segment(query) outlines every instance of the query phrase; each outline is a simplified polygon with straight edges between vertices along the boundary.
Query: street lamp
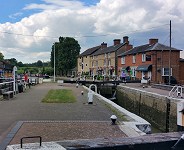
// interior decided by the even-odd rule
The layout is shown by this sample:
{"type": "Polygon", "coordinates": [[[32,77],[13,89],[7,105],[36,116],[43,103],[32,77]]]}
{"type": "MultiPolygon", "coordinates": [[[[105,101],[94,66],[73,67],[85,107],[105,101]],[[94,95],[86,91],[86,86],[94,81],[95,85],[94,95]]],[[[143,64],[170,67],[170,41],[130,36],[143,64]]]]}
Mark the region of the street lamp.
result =
{"type": "Polygon", "coordinates": [[[55,42],[54,44],[54,83],[55,81],[55,42]]]}

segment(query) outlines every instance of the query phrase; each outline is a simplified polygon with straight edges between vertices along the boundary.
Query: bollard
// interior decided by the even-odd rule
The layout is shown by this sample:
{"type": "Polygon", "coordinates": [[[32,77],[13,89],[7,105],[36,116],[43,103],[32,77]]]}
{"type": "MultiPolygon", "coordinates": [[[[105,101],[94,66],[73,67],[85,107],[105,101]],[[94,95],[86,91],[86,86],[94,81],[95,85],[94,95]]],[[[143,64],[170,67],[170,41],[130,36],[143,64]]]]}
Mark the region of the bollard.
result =
{"type": "Polygon", "coordinates": [[[81,91],[81,95],[85,94],[83,93],[85,92],[81,91]]]}
{"type": "Polygon", "coordinates": [[[88,104],[93,104],[93,93],[94,92],[90,91],[88,93],[88,104]]]}
{"type": "Polygon", "coordinates": [[[110,118],[112,122],[112,125],[115,125],[116,123],[117,117],[114,115],[113,114],[110,118]]]}
{"type": "Polygon", "coordinates": [[[79,85],[79,84],[77,82],[76,87],[77,89],[79,85]]]}

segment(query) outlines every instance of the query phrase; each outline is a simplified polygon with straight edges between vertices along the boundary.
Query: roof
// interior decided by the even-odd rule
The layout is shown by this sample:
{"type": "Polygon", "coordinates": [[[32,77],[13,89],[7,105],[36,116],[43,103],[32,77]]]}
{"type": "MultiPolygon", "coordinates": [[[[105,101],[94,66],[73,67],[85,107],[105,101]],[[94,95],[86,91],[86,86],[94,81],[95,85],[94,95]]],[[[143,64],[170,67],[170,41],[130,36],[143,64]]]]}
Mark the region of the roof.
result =
{"type": "Polygon", "coordinates": [[[98,55],[108,53],[114,52],[126,44],[127,43],[123,43],[119,44],[107,47],[108,48],[104,48],[99,50],[92,54],[94,55],[98,55]]]}
{"type": "MultiPolygon", "coordinates": [[[[120,56],[122,56],[125,55],[123,56],[127,55],[139,53],[143,53],[149,51],[157,50],[161,51],[161,50],[165,51],[166,50],[170,50],[170,47],[159,43],[156,43],[151,45],[149,44],[143,45],[136,47],[133,48],[128,51],[125,52],[119,55],[120,56]]],[[[180,51],[181,51],[181,50],[171,47],[171,50],[180,51]]]]}
{"type": "Polygon", "coordinates": [[[90,48],[85,51],[79,55],[79,57],[83,56],[87,56],[92,54],[101,48],[101,46],[97,46],[90,48]]]}

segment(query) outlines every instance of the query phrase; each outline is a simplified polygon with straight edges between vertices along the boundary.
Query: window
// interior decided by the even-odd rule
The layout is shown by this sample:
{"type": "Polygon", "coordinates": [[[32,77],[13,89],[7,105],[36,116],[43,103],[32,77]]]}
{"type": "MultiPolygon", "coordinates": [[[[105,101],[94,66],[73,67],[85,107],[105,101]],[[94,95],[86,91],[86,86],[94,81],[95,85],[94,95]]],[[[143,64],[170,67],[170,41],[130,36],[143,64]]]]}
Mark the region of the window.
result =
{"type": "Polygon", "coordinates": [[[98,66],[98,61],[96,61],[96,66],[98,66]]]}
{"type": "Polygon", "coordinates": [[[87,56],[86,57],[87,59],[87,56]]]}
{"type": "Polygon", "coordinates": [[[108,53],[108,57],[110,57],[110,53],[108,53]]]}
{"type": "Polygon", "coordinates": [[[132,67],[131,70],[131,75],[132,77],[136,77],[136,67],[132,67]]]}
{"type": "Polygon", "coordinates": [[[94,55],[93,54],[92,59],[94,59],[94,55]]]}
{"type": "Polygon", "coordinates": [[[87,62],[86,65],[87,67],[87,62]]]}
{"type": "Polygon", "coordinates": [[[92,60],[92,67],[94,67],[94,62],[92,60]]]}
{"type": "Polygon", "coordinates": [[[108,60],[108,66],[111,66],[111,60],[108,60]]]}
{"type": "MultiPolygon", "coordinates": [[[[169,76],[169,68],[163,68],[162,71],[162,76],[169,76]]],[[[171,67],[170,74],[172,77],[172,69],[171,67]]]]}
{"type": "Polygon", "coordinates": [[[104,61],[104,66],[106,66],[106,58],[104,61]]]}
{"type": "Polygon", "coordinates": [[[146,60],[146,54],[143,53],[142,56],[142,62],[145,62],[146,60]]]}
{"type": "Polygon", "coordinates": [[[146,55],[146,61],[151,61],[151,55],[146,55]]]}
{"type": "Polygon", "coordinates": [[[125,64],[125,56],[122,56],[121,60],[121,64],[125,64]]]}
{"type": "Polygon", "coordinates": [[[136,63],[136,55],[133,55],[133,58],[132,63],[136,63]]]}

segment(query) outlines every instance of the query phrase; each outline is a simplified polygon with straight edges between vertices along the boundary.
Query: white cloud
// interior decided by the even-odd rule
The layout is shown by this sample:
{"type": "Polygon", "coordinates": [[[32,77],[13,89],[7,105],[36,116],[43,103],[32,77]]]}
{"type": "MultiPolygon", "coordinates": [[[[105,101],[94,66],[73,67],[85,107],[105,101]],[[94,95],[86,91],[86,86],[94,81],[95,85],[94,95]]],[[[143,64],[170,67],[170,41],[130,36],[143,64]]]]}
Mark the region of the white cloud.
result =
{"type": "Polygon", "coordinates": [[[59,36],[71,36],[76,38],[81,46],[83,51],[87,48],[101,44],[101,42],[107,42],[110,46],[114,38],[121,38],[126,35],[138,42],[132,43],[133,44],[146,44],[149,38],[159,38],[160,43],[161,42],[165,41],[169,31],[169,25],[164,24],[169,24],[169,20],[172,20],[173,32],[173,39],[175,39],[174,46],[180,46],[177,48],[184,48],[181,30],[183,30],[184,16],[184,11],[181,6],[184,6],[184,1],[174,0],[168,0],[164,1],[160,0],[144,0],[140,1],[132,0],[102,0],[95,5],[88,6],[79,1],[69,0],[44,0],[44,4],[32,4],[25,6],[24,10],[28,11],[35,10],[39,10],[41,11],[25,18],[16,23],[8,23],[0,24],[0,45],[6,58],[15,57],[18,61],[29,62],[33,62],[43,58],[45,60],[50,60],[50,53],[52,44],[54,41],[58,41],[59,36]],[[110,34],[107,36],[101,36],[93,38],[82,37],[88,35],[102,35],[104,34],[110,34]],[[161,26],[154,29],[151,28],[156,26],[161,26]],[[140,32],[135,32],[136,29],[140,32]]]}

